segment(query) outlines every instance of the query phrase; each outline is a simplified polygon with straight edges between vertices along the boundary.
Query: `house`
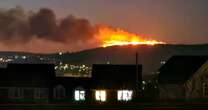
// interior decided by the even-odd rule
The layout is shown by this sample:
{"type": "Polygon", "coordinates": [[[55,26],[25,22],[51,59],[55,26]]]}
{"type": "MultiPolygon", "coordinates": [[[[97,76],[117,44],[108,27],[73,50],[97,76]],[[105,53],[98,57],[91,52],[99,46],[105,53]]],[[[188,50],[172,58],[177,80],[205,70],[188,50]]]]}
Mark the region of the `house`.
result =
{"type": "Polygon", "coordinates": [[[158,73],[158,76],[159,96],[161,100],[189,100],[200,99],[204,99],[208,98],[208,64],[207,59],[208,61],[208,56],[173,56],[159,69],[158,73]]]}
{"type": "Polygon", "coordinates": [[[52,64],[8,64],[6,68],[0,68],[0,75],[1,73],[0,82],[0,103],[48,103],[52,98],[52,92],[50,92],[52,88],[52,81],[55,80],[54,65],[52,64]]]}
{"type": "MultiPolygon", "coordinates": [[[[53,84],[53,102],[58,103],[70,103],[68,102],[75,103],[85,103],[105,102],[126,101],[130,101],[136,93],[137,81],[137,72],[140,76],[142,71],[142,66],[138,64],[138,68],[134,65],[124,65],[94,64],[92,67],[92,77],[78,77],[80,78],[74,77],[56,77],[56,79],[53,84]]],[[[141,77],[138,77],[139,81],[141,81],[141,77]]]]}
{"type": "Polygon", "coordinates": [[[98,101],[105,102],[105,101],[109,102],[122,101],[131,101],[137,94],[137,88],[139,84],[142,80],[142,66],[140,65],[110,65],[94,64],[92,70],[92,80],[93,84],[92,84],[94,96],[97,102],[98,101]]]}
{"type": "Polygon", "coordinates": [[[142,67],[141,65],[103,65],[93,65],[92,70],[92,77],[63,77],[55,75],[55,66],[52,64],[8,64],[6,68],[0,68],[0,75],[1,73],[0,82],[0,103],[86,103],[120,101],[129,101],[133,99],[136,95],[137,87],[141,81],[141,77],[142,67]]]}
{"type": "Polygon", "coordinates": [[[86,102],[90,102],[91,94],[90,87],[91,89],[91,78],[87,77],[56,77],[56,79],[53,83],[53,101],[51,102],[58,103],[71,103],[82,102],[80,103],[86,102]]]}

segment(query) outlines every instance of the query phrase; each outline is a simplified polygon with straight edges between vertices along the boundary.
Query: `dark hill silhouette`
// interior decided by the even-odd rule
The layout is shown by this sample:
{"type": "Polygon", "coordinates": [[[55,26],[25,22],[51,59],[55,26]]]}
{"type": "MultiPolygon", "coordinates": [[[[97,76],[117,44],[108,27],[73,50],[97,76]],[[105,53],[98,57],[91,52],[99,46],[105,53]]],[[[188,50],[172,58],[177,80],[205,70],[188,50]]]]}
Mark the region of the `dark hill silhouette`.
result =
{"type": "MultiPolygon", "coordinates": [[[[54,60],[57,62],[61,61],[64,63],[86,64],[105,64],[110,62],[112,64],[135,64],[135,53],[138,52],[139,58],[139,63],[143,65],[143,74],[146,75],[151,74],[157,70],[161,65],[161,61],[166,60],[172,56],[175,55],[208,55],[208,44],[194,45],[171,45],[167,44],[169,45],[157,45],[151,46],[145,45],[131,46],[133,45],[123,46],[115,46],[103,48],[98,48],[86,50],[78,52],[70,53],[69,52],[62,55],[60,55],[56,53],[48,54],[44,54],[20,52],[0,52],[0,56],[22,55],[28,55],[33,57],[27,61],[31,63],[33,62],[37,62],[38,58],[34,57],[37,56],[47,58],[46,62],[49,62],[54,60]]],[[[24,61],[20,60],[22,61],[18,61],[18,63],[24,63],[24,61]]]]}
{"type": "Polygon", "coordinates": [[[208,46],[207,44],[204,44],[200,45],[159,45],[149,46],[145,45],[131,46],[133,45],[125,46],[116,46],[104,48],[100,48],[92,49],[74,53],[71,53],[65,54],[60,57],[58,57],[58,59],[63,61],[64,62],[76,63],[95,64],[101,64],[110,62],[112,64],[134,64],[135,62],[135,53],[138,52],[139,58],[139,63],[144,65],[143,66],[143,74],[150,74],[156,71],[161,65],[161,61],[167,60],[169,58],[174,55],[208,55],[208,46]]]}

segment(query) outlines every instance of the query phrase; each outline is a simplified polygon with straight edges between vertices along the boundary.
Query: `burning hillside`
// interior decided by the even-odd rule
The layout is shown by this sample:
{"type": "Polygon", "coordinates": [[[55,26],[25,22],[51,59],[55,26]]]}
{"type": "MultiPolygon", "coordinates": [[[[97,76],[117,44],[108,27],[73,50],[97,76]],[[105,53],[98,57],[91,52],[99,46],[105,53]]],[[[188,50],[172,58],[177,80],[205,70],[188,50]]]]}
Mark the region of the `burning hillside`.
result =
{"type": "Polygon", "coordinates": [[[158,40],[153,40],[142,35],[138,35],[124,31],[124,30],[116,28],[118,29],[115,29],[104,26],[101,26],[100,28],[99,26],[99,37],[102,43],[103,48],[104,47],[118,45],[144,45],[142,44],[147,45],[164,44],[165,44],[165,42],[157,41],[158,40]]]}

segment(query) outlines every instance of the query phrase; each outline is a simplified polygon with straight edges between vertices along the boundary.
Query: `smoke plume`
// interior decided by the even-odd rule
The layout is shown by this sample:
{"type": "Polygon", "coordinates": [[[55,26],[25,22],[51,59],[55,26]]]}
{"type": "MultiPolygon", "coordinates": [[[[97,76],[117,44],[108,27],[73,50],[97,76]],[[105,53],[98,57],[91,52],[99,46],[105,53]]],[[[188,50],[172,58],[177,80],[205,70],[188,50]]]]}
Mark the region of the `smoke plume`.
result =
{"type": "Polygon", "coordinates": [[[17,8],[5,9],[1,9],[0,12],[0,41],[1,45],[6,45],[10,44],[7,49],[10,48],[13,50],[13,48],[18,47],[19,50],[25,50],[23,49],[22,48],[26,45],[33,45],[34,48],[37,48],[35,42],[36,41],[40,42],[44,41],[46,47],[48,41],[49,43],[48,44],[53,45],[59,44],[62,47],[73,50],[77,49],[86,48],[86,43],[89,43],[89,45],[93,44],[92,40],[96,33],[96,27],[90,24],[89,20],[77,18],[72,15],[68,15],[67,17],[61,19],[57,19],[55,14],[52,10],[47,8],[43,8],[36,12],[29,11],[25,11],[22,7],[15,7],[17,8]]]}

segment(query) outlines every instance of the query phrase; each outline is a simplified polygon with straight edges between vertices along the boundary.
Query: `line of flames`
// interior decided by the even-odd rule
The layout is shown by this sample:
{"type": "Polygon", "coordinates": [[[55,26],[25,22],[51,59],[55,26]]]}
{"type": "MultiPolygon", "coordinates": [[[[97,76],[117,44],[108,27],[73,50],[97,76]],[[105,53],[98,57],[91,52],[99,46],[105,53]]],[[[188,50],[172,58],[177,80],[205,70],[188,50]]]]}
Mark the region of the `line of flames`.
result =
{"type": "Polygon", "coordinates": [[[151,45],[162,44],[166,44],[165,42],[149,39],[145,38],[144,36],[131,33],[125,31],[120,29],[115,29],[107,27],[100,27],[99,30],[99,37],[102,42],[102,47],[105,47],[119,45],[121,46],[126,45],[151,45]]]}

